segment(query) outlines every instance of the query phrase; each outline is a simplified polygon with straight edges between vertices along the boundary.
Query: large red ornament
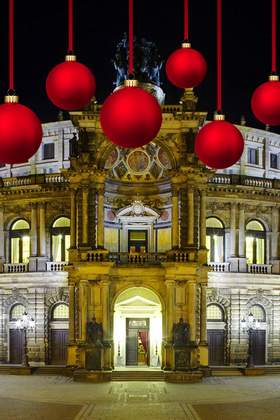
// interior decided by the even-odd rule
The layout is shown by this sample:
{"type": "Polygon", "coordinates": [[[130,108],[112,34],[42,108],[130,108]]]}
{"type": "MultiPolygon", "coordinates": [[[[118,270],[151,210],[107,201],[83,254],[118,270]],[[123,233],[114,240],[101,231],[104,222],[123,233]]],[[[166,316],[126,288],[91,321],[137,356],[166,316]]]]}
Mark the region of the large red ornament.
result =
{"type": "Polygon", "coordinates": [[[239,160],[243,152],[244,146],[244,140],[242,134],[235,126],[228,122],[223,120],[215,120],[202,127],[202,128],[198,133],[195,140],[195,152],[199,159],[206,165],[211,168],[218,169],[223,169],[231,166],[239,160]]]}
{"type": "Polygon", "coordinates": [[[207,70],[207,65],[205,60],[201,53],[189,47],[184,47],[184,45],[191,45],[189,44],[183,44],[183,47],[173,52],[169,57],[166,64],[166,71],[168,79],[176,86],[180,88],[188,88],[193,87],[198,85],[202,82],[205,77],[207,70]]]}
{"type": "Polygon", "coordinates": [[[109,96],[104,103],[100,115],[100,119],[101,125],[105,134],[111,142],[125,148],[134,148],[142,146],[148,143],[156,137],[160,129],[162,121],[162,116],[161,109],[156,99],[150,94],[141,88],[133,86],[133,87],[126,86],[120,89],[109,96]]]}
{"type": "Polygon", "coordinates": [[[89,104],[95,93],[96,87],[95,78],[89,69],[84,65],[76,61],[66,61],[59,64],[52,69],[49,74],[46,83],[46,91],[49,98],[58,108],[69,111],[83,108],[89,104]]]}
{"type": "Polygon", "coordinates": [[[251,107],[254,114],[257,119],[263,123],[273,126],[280,125],[280,84],[279,80],[277,76],[275,76],[275,80],[272,75],[272,79],[264,83],[257,87],[252,96],[251,101],[251,107]]]}
{"type": "Polygon", "coordinates": [[[5,103],[0,105],[0,163],[13,164],[26,162],[29,158],[33,156],[40,146],[42,139],[42,129],[40,121],[34,112],[22,104],[16,103],[5,103]]]}

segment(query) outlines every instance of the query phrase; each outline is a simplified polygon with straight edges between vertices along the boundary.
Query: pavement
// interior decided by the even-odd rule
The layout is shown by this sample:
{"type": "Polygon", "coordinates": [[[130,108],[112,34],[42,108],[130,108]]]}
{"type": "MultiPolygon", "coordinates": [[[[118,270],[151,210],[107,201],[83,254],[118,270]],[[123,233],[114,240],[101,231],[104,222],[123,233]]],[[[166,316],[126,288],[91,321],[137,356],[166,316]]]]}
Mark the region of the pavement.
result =
{"type": "Polygon", "coordinates": [[[275,375],[259,377],[215,377],[205,378],[201,384],[170,384],[162,382],[117,382],[97,384],[77,383],[71,378],[60,376],[35,375],[29,376],[0,375],[0,420],[106,420],[110,419],[119,420],[184,420],[188,419],[203,420],[244,420],[250,419],[259,420],[280,420],[280,375],[275,375]]]}

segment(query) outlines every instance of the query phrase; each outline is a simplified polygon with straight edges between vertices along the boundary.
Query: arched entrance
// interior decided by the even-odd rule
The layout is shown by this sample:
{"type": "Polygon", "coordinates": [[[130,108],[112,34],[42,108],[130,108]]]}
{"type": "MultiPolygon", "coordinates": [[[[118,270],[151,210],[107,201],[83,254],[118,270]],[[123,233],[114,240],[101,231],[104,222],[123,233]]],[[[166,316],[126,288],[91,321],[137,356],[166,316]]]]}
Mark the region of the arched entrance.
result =
{"type": "Polygon", "coordinates": [[[115,367],[136,366],[142,366],[161,367],[162,322],[162,308],[160,300],[156,294],[149,289],[142,287],[133,287],[124,291],[117,297],[114,307],[114,363],[115,367]]]}

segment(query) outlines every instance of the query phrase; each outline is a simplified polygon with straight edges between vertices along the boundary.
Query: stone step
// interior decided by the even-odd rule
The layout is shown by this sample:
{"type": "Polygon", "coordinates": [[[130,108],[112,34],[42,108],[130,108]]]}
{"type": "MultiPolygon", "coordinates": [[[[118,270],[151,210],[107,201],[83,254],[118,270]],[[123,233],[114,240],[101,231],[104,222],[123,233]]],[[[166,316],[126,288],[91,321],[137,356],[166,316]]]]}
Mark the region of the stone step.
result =
{"type": "Polygon", "coordinates": [[[242,370],[236,367],[214,367],[209,369],[211,369],[211,375],[214,376],[243,376],[242,370]]]}
{"type": "Polygon", "coordinates": [[[164,381],[164,372],[162,371],[136,371],[138,370],[133,371],[129,370],[130,371],[113,371],[112,374],[112,381],[164,381]]]}
{"type": "Polygon", "coordinates": [[[38,367],[34,368],[34,369],[33,373],[39,375],[54,375],[69,376],[73,376],[73,369],[69,367],[64,366],[60,366],[48,365],[50,366],[46,366],[38,367]]]}

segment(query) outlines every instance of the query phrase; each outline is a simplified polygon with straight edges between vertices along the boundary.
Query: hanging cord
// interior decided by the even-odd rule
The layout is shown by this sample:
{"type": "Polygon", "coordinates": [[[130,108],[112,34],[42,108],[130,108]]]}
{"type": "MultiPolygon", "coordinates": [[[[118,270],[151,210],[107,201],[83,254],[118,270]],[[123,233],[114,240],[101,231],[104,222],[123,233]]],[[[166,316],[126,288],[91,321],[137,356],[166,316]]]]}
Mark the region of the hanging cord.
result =
{"type": "Polygon", "coordinates": [[[74,50],[73,45],[73,0],[68,0],[68,54],[72,55],[74,50]]]}
{"type": "Polygon", "coordinates": [[[9,53],[9,89],[8,93],[13,92],[14,90],[14,0],[9,0],[9,49],[8,55],[9,53]]]}
{"type": "Polygon", "coordinates": [[[188,0],[184,0],[184,40],[185,42],[189,40],[189,2],[188,0]]]}
{"type": "Polygon", "coordinates": [[[272,12],[271,16],[272,22],[271,26],[272,28],[271,36],[272,38],[272,47],[271,51],[272,55],[271,68],[272,74],[276,74],[277,72],[276,46],[277,33],[276,18],[276,0],[272,0],[271,8],[272,8],[271,12],[272,12]]]}
{"type": "Polygon", "coordinates": [[[133,75],[134,73],[134,26],[133,17],[134,13],[133,6],[133,0],[129,0],[129,65],[128,67],[129,75],[133,75]]]}
{"type": "Polygon", "coordinates": [[[222,0],[217,0],[217,109],[216,109],[218,114],[222,113],[222,0]]]}

